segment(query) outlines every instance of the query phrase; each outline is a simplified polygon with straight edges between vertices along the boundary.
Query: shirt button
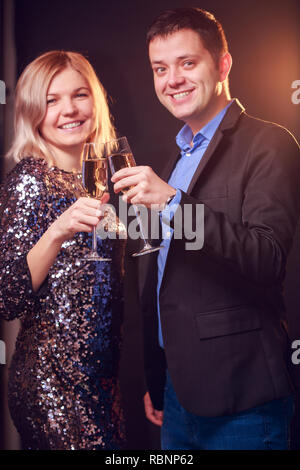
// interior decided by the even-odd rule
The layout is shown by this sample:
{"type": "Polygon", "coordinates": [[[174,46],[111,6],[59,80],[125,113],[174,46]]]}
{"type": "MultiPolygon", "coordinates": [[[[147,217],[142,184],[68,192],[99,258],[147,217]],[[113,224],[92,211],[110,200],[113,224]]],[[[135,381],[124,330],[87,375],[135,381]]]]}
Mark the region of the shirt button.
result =
{"type": "Polygon", "coordinates": [[[166,238],[169,239],[170,239],[171,235],[171,233],[169,230],[166,234],[166,238]]]}

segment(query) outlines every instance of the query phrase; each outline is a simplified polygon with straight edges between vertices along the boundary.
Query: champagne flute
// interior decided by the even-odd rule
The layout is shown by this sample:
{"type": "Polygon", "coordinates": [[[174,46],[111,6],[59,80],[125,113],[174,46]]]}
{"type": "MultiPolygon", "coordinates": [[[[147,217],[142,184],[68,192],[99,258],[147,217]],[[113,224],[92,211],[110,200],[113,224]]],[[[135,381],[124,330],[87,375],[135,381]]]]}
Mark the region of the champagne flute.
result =
{"type": "MultiPolygon", "coordinates": [[[[108,142],[103,145],[104,149],[103,153],[108,159],[110,168],[112,175],[119,170],[123,168],[136,166],[136,163],[126,137],[122,137],[108,142]]],[[[139,224],[141,234],[144,244],[143,248],[138,252],[137,252],[132,255],[134,257],[140,256],[160,250],[161,246],[154,247],[147,241],[145,236],[142,222],[139,211],[137,206],[133,205],[136,217],[139,224]]],[[[122,189],[122,192],[125,193],[131,189],[130,187],[122,189]]]]}
{"type": "MultiPolygon", "coordinates": [[[[89,197],[100,199],[107,190],[107,181],[108,175],[107,160],[103,158],[98,158],[94,143],[84,143],[82,166],[82,183],[89,197]]],[[[97,241],[96,226],[93,226],[92,239],[92,249],[85,257],[86,260],[91,261],[111,261],[111,259],[100,257],[97,252],[97,241]]]]}

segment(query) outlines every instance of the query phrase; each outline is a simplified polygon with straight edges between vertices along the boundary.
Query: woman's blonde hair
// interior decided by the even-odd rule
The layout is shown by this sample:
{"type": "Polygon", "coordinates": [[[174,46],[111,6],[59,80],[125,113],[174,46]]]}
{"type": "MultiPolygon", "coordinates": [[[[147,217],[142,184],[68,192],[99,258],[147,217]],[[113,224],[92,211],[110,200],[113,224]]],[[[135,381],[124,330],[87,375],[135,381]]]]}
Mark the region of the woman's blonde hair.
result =
{"type": "Polygon", "coordinates": [[[47,143],[40,133],[39,128],[45,116],[47,108],[47,91],[54,76],[68,67],[71,67],[82,75],[86,79],[93,97],[95,113],[95,129],[88,140],[98,143],[108,141],[116,137],[115,130],[111,120],[106,93],[93,68],[87,59],[82,55],[76,52],[56,51],[50,51],[38,57],[25,68],[18,81],[16,89],[15,100],[15,111],[14,118],[15,136],[12,144],[7,154],[8,157],[12,157],[17,161],[27,156],[42,157],[46,159],[49,163],[55,163],[55,159],[48,146],[47,143]]]}

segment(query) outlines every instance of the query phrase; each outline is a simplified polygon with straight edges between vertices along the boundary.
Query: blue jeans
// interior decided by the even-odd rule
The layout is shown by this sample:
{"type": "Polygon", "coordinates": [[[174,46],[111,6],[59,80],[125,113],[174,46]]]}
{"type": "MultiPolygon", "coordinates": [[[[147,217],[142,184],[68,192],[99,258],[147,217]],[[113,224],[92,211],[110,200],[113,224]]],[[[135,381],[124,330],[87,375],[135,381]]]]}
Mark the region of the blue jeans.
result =
{"type": "Polygon", "coordinates": [[[162,449],[169,450],[187,449],[192,450],[198,449],[207,450],[265,450],[269,449],[280,450],[285,450],[289,448],[290,425],[294,409],[294,400],[292,396],[275,400],[248,410],[228,416],[212,417],[201,417],[186,411],[179,403],[167,371],[167,377],[165,391],[164,418],[161,433],[161,441],[162,449]]]}

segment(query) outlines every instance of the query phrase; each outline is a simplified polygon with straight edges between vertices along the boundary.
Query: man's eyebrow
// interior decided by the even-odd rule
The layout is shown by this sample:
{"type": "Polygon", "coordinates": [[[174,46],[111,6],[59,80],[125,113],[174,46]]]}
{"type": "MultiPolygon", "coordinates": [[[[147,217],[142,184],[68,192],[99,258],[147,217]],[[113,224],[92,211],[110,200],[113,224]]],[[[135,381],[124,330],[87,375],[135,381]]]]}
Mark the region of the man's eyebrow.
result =
{"type": "MultiPolygon", "coordinates": [[[[186,54],[176,57],[176,60],[183,60],[189,58],[195,58],[199,56],[196,54],[186,54]]],[[[157,64],[161,64],[165,62],[162,60],[154,60],[150,62],[154,65],[157,64]]]]}
{"type": "Polygon", "coordinates": [[[185,54],[176,58],[180,60],[181,60],[189,58],[195,58],[199,56],[196,54],[185,54]]]}

